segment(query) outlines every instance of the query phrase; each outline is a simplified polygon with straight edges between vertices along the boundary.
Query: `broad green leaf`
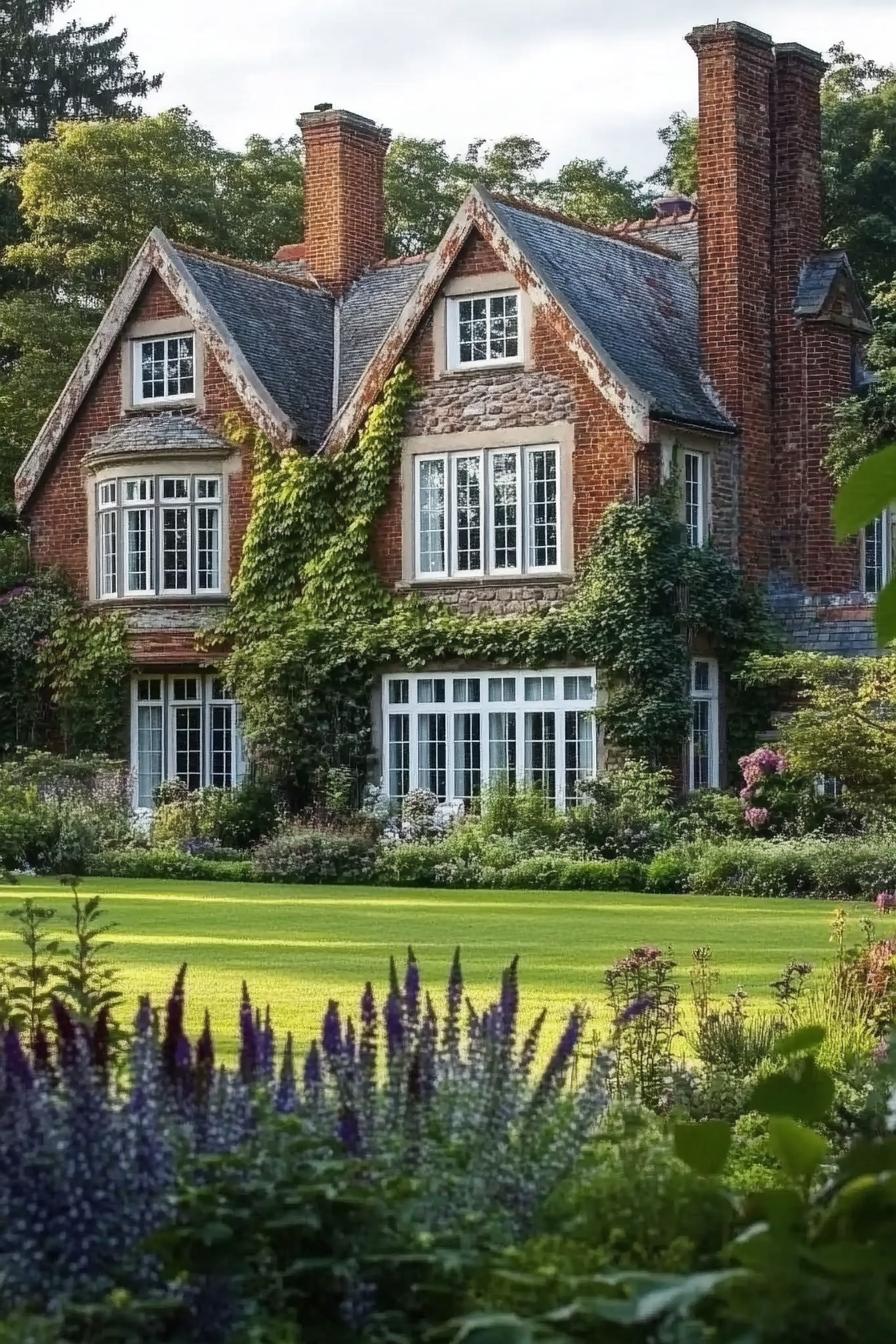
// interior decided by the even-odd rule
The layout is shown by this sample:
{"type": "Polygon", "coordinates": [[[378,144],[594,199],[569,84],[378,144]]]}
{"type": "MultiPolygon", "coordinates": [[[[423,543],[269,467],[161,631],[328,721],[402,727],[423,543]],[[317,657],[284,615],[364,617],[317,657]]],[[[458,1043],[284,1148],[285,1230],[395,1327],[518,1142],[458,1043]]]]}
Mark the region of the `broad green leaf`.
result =
{"type": "Polygon", "coordinates": [[[454,1338],[454,1344],[531,1344],[534,1338],[531,1325],[514,1316],[503,1314],[487,1314],[470,1318],[462,1324],[459,1331],[454,1338]]]}
{"type": "Polygon", "coordinates": [[[785,1057],[810,1052],[819,1048],[825,1039],[827,1033],[825,1026],[810,1024],[798,1028],[777,1040],[774,1045],[774,1053],[785,1057]]]}
{"type": "Polygon", "coordinates": [[[700,1272],[688,1275],[655,1275],[648,1273],[624,1273],[606,1276],[607,1281],[614,1281],[629,1288],[633,1294],[628,1301],[597,1298],[588,1304],[594,1316],[620,1324],[646,1324],[672,1311],[681,1312],[724,1287],[744,1279],[746,1273],[738,1268],[725,1270],[700,1272]]]}
{"type": "Polygon", "coordinates": [[[754,1271],[779,1273],[794,1264],[798,1257],[798,1243],[792,1236],[773,1230],[769,1225],[760,1223],[749,1227],[732,1242],[727,1249],[727,1253],[745,1267],[754,1271]]]}
{"type": "Polygon", "coordinates": [[[674,1133],[674,1146],[676,1155],[694,1171],[705,1176],[717,1175],[724,1168],[731,1146],[731,1126],[723,1120],[707,1120],[702,1122],[682,1123],[676,1125],[674,1133]]]}
{"type": "Polygon", "coordinates": [[[778,1233],[789,1233],[800,1225],[805,1215],[805,1204],[793,1188],[783,1187],[751,1192],[744,1203],[747,1217],[756,1219],[766,1223],[778,1233]]]}
{"type": "Polygon", "coordinates": [[[797,1074],[783,1071],[772,1074],[760,1080],[755,1087],[749,1102],[749,1109],[768,1115],[782,1115],[809,1122],[823,1119],[828,1114],[834,1098],[834,1084],[832,1076],[818,1065],[810,1055],[804,1059],[797,1074]]]}
{"type": "Polygon", "coordinates": [[[891,1136],[880,1140],[862,1140],[854,1143],[841,1159],[838,1166],[838,1174],[845,1177],[856,1177],[862,1175],[896,1171],[896,1137],[891,1136]]]}
{"type": "Polygon", "coordinates": [[[878,640],[881,645],[886,645],[892,642],[896,636],[896,581],[890,579],[877,596],[875,607],[875,628],[878,640]]]}
{"type": "Polygon", "coordinates": [[[843,540],[856,533],[873,520],[896,498],[896,444],[891,444],[865,459],[853,470],[840,489],[834,503],[833,514],[837,538],[843,540]]]}
{"type": "Polygon", "coordinates": [[[824,1138],[786,1115],[778,1115],[769,1119],[769,1141],[771,1149],[783,1168],[794,1180],[803,1181],[809,1180],[828,1154],[828,1144],[824,1138]]]}

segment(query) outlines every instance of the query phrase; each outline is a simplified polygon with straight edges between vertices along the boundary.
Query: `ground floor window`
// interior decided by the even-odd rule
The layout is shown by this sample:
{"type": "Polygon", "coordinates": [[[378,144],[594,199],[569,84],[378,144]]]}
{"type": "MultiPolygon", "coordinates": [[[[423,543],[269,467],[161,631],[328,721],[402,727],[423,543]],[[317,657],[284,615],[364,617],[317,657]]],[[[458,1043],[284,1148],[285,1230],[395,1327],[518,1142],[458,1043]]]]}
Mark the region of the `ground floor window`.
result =
{"type": "Polygon", "coordinates": [[[190,791],[205,786],[228,788],[238,784],[244,772],[244,756],[240,736],[238,707],[221,679],[211,674],[140,675],[133,681],[132,704],[131,754],[135,807],[152,808],[156,793],[163,780],[180,779],[190,791]]]}
{"type": "Polygon", "coordinates": [[[514,671],[390,674],[383,681],[384,787],[397,804],[411,789],[428,789],[442,801],[461,801],[469,805],[489,783],[540,786],[557,808],[574,804],[579,780],[596,773],[595,677],[591,670],[552,669],[536,672],[514,671]]]}
{"type": "Polygon", "coordinates": [[[719,721],[718,666],[714,659],[695,658],[691,660],[690,685],[691,720],[688,747],[688,785],[690,790],[719,787],[719,721]]]}

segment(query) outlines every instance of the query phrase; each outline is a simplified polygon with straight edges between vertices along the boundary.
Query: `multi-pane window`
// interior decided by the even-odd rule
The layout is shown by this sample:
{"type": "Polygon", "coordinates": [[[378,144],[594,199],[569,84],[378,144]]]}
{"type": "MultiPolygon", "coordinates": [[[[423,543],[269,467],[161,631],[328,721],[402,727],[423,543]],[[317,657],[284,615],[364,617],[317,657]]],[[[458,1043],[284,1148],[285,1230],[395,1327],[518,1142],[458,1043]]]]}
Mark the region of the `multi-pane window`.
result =
{"type": "Polygon", "coordinates": [[[706,478],[707,474],[707,460],[704,454],[687,451],[683,455],[682,483],[683,487],[684,520],[688,544],[697,547],[702,546],[707,539],[708,527],[706,478]]]}
{"type": "Polygon", "coordinates": [[[688,745],[688,785],[691,790],[719,787],[719,736],[718,667],[714,659],[696,658],[691,661],[690,676],[691,721],[688,745]]]}
{"type": "Polygon", "coordinates": [[[239,782],[244,771],[237,705],[221,679],[213,676],[191,674],[167,676],[140,676],[134,680],[131,750],[135,806],[142,809],[153,807],[158,788],[165,779],[180,779],[190,791],[208,785],[228,789],[239,782]]]}
{"type": "Polygon", "coordinates": [[[133,347],[133,394],[135,404],[191,398],[195,395],[195,345],[193,333],[170,336],[135,341],[133,347]]]}
{"type": "Polygon", "coordinates": [[[385,756],[384,781],[389,796],[397,803],[413,788],[429,789],[442,801],[461,800],[469,806],[487,785],[539,786],[557,808],[575,803],[580,779],[593,775],[596,763],[596,733],[594,675],[588,670],[536,671],[387,675],[384,680],[383,699],[385,756]]]}
{"type": "Polygon", "coordinates": [[[415,459],[414,516],[416,573],[419,578],[494,576],[556,571],[560,563],[560,499],[558,445],[539,446],[419,456],[415,459]]]}
{"type": "Polygon", "coordinates": [[[507,292],[450,299],[447,306],[449,326],[449,357],[452,368],[463,368],[478,364],[512,362],[520,359],[519,296],[517,292],[507,292]]]}
{"type": "Polygon", "coordinates": [[[222,486],[220,476],[141,476],[102,481],[97,487],[96,542],[97,591],[101,597],[170,594],[216,593],[221,591],[222,486]]]}
{"type": "Polygon", "coordinates": [[[861,556],[863,591],[869,595],[877,595],[888,581],[893,572],[893,516],[891,510],[887,509],[865,527],[862,537],[861,556]]]}

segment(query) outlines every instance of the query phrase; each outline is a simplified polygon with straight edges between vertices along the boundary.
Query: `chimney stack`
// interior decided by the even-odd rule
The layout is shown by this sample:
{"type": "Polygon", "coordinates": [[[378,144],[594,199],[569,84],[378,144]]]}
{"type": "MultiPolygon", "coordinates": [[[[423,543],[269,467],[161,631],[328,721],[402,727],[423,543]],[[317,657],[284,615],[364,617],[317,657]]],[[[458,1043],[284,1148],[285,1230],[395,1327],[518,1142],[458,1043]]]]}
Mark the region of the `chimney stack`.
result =
{"type": "Polygon", "coordinates": [[[772,176],[770,106],[774,61],[771,37],[737,21],[696,27],[686,38],[698,57],[699,109],[698,155],[699,318],[703,365],[741,431],[740,521],[740,558],[743,569],[754,579],[767,575],[770,551],[768,542],[772,427],[772,316],[771,261],[772,176]]]}
{"type": "Polygon", "coordinates": [[[305,148],[304,210],[305,257],[311,271],[320,283],[341,293],[365,270],[384,256],[384,162],[391,134],[368,118],[321,103],[299,119],[305,148]]]}

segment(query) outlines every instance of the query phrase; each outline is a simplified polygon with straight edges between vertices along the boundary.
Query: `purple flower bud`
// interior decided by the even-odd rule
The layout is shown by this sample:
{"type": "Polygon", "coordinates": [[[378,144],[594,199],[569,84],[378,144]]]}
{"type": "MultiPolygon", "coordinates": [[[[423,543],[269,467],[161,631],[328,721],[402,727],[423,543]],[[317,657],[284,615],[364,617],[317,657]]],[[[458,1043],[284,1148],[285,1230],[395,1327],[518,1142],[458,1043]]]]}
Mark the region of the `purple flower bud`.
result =
{"type": "Polygon", "coordinates": [[[362,1028],[367,1029],[372,1028],[375,1032],[376,1024],[376,1015],[375,998],[371,982],[367,981],[361,1001],[361,1018],[362,1028]]]}
{"type": "Polygon", "coordinates": [[[178,973],[166,1009],[165,1026],[161,1049],[165,1070],[172,1081],[176,1080],[177,1068],[175,1057],[178,1043],[183,1034],[184,1006],[184,985],[187,966],[184,962],[178,973]]]}
{"type": "Polygon", "coordinates": [[[576,1007],[573,1011],[543,1074],[536,1091],[536,1099],[541,1099],[561,1083],[580,1038],[585,1019],[580,1009],[576,1007]]]}
{"type": "Polygon", "coordinates": [[[623,1028],[631,1023],[656,1006],[655,998],[648,995],[633,1000],[622,1009],[616,1018],[614,1024],[617,1029],[623,1028]]]}
{"type": "Polygon", "coordinates": [[[192,1053],[188,1039],[182,1034],[176,1043],[174,1061],[177,1072],[181,1074],[185,1074],[190,1070],[192,1053]]]}
{"type": "Polygon", "coordinates": [[[390,992],[386,1001],[384,1012],[386,1032],[387,1056],[390,1062],[402,1048],[404,1041],[404,1026],[400,996],[394,992],[390,992]]]}
{"type": "Polygon", "coordinates": [[[247,985],[243,981],[239,1021],[240,1031],[240,1051],[239,1060],[240,1074],[244,1082],[249,1086],[256,1081],[259,1058],[259,1042],[247,985]]]}
{"type": "Polygon", "coordinates": [[[408,1020],[412,1022],[416,1021],[419,1012],[420,992],[420,978],[419,967],[412,948],[408,946],[405,982],[405,1003],[408,1020]]]}
{"type": "Polygon", "coordinates": [[[27,1059],[21,1045],[18,1033],[14,1028],[9,1027],[4,1034],[3,1049],[5,1071],[8,1082],[15,1084],[23,1088],[30,1088],[33,1084],[33,1075],[27,1059]]]}
{"type": "Polygon", "coordinates": [[[296,1090],[292,1034],[287,1032],[281,1064],[280,1072],[275,1100],[275,1108],[279,1113],[286,1114],[294,1111],[296,1103],[296,1090]]]}
{"type": "Polygon", "coordinates": [[[304,1066],[303,1077],[306,1094],[315,1094],[321,1086],[322,1077],[320,1052],[316,1041],[313,1041],[307,1054],[304,1066]]]}
{"type": "Polygon", "coordinates": [[[203,1029],[198,1040],[196,1050],[196,1068],[209,1077],[213,1074],[215,1060],[213,1040],[211,1030],[209,1010],[205,1009],[203,1029]]]}
{"type": "Polygon", "coordinates": [[[274,1072],[275,1046],[275,1040],[271,1017],[270,1006],[267,1004],[263,1023],[258,1037],[259,1053],[259,1060],[261,1075],[266,1081],[272,1081],[274,1072]]]}
{"type": "Polygon", "coordinates": [[[332,1060],[341,1055],[343,1047],[342,1031],[337,1000],[330,999],[323,1021],[322,1030],[322,1044],[325,1055],[332,1060]]]}

